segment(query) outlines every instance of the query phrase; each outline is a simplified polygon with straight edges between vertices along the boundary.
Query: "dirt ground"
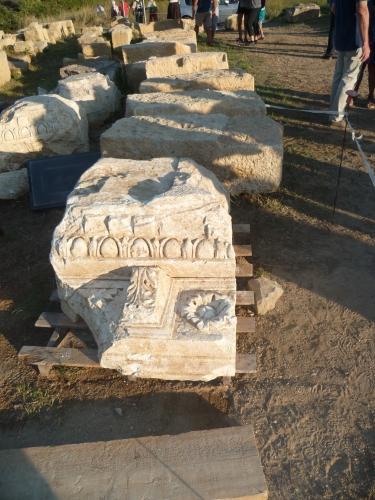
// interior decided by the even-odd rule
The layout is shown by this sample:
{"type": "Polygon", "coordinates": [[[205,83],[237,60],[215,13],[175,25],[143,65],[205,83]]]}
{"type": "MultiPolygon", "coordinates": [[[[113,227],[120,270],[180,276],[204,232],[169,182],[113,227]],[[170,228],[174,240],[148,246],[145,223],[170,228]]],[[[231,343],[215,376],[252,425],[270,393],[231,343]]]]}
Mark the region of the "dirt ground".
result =
{"type": "MultiPolygon", "coordinates": [[[[251,223],[255,271],[276,279],[286,291],[274,311],[258,319],[256,333],[238,337],[238,351],[257,353],[257,374],[237,376],[229,387],[220,383],[178,383],[144,380],[132,382],[114,372],[100,370],[56,369],[52,380],[44,380],[30,367],[25,366],[16,359],[21,345],[44,345],[49,334],[32,327],[36,317],[44,309],[53,286],[53,274],[47,260],[52,231],[63,214],[59,210],[31,214],[26,200],[0,204],[0,392],[1,448],[82,442],[181,432],[240,424],[253,424],[271,499],[375,499],[375,248],[375,191],[349,137],[347,141],[335,218],[332,213],[343,131],[329,128],[318,117],[297,113],[275,114],[274,118],[285,124],[285,155],[283,181],[280,191],[272,195],[239,197],[233,201],[233,222],[251,223]]],[[[310,25],[268,25],[266,39],[255,48],[235,48],[235,33],[219,34],[220,49],[227,50],[233,63],[248,68],[255,76],[258,91],[268,103],[314,108],[327,106],[334,62],[320,59],[325,47],[327,18],[310,25]]],[[[363,108],[363,98],[351,113],[353,125],[364,133],[366,150],[375,164],[375,113],[363,108]]]]}

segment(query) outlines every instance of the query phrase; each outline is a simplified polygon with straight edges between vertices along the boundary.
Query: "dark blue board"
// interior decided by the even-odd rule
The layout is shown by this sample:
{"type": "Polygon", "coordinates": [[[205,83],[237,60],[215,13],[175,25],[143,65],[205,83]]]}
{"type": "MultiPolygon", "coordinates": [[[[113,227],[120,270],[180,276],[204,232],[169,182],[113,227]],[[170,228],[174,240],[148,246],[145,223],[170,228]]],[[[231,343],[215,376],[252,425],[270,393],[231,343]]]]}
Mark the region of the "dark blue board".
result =
{"type": "Polygon", "coordinates": [[[31,160],[27,161],[27,167],[30,190],[30,204],[32,210],[39,210],[51,208],[60,208],[65,206],[67,197],[74,187],[80,176],[100,158],[100,153],[84,153],[60,156],[31,160]]]}

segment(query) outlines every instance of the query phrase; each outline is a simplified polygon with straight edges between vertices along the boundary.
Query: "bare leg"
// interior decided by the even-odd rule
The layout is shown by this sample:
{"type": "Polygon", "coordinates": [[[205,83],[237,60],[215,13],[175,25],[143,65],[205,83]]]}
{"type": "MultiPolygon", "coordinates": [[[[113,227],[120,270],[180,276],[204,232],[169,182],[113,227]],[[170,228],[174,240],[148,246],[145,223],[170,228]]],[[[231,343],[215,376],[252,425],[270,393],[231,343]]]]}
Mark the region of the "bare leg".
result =
{"type": "Polygon", "coordinates": [[[369,88],[368,103],[368,107],[372,109],[375,108],[374,96],[375,88],[375,64],[369,62],[368,67],[368,80],[369,88]]]}
{"type": "Polygon", "coordinates": [[[237,18],[237,23],[239,39],[241,41],[243,40],[243,36],[242,25],[243,17],[244,17],[243,13],[238,13],[237,18]]]}

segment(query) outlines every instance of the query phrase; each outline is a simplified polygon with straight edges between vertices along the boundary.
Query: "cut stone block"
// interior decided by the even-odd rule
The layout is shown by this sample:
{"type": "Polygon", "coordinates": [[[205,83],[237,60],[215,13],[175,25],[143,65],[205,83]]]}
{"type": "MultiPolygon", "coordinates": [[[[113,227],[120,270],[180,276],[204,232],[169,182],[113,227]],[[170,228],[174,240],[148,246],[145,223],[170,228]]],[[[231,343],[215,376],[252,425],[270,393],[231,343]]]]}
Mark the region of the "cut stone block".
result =
{"type": "Polygon", "coordinates": [[[26,168],[21,170],[5,172],[0,173],[0,200],[8,200],[17,199],[24,195],[28,190],[28,180],[26,168]]]}
{"type": "Polygon", "coordinates": [[[10,54],[12,55],[8,55],[8,61],[21,61],[31,64],[31,56],[27,54],[10,54]]]}
{"type": "Polygon", "coordinates": [[[127,45],[132,41],[133,35],[132,29],[124,25],[119,25],[117,26],[111,30],[111,34],[112,44],[113,49],[127,45]]]}
{"type": "Polygon", "coordinates": [[[187,91],[201,89],[207,89],[228,91],[249,90],[254,91],[254,76],[241,70],[213,70],[194,73],[188,75],[174,76],[162,78],[150,78],[141,82],[139,90],[141,93],[162,92],[187,91]]]}
{"type": "Polygon", "coordinates": [[[46,41],[35,41],[37,42],[33,42],[35,50],[36,53],[40,53],[44,51],[48,46],[48,42],[46,41]]]}
{"type": "Polygon", "coordinates": [[[251,119],[256,115],[266,115],[266,108],[264,102],[255,92],[249,91],[228,92],[208,90],[195,90],[197,91],[167,93],[137,94],[128,95],[126,103],[126,116],[167,116],[175,114],[192,113],[204,114],[221,113],[226,115],[235,117],[241,115],[251,119]]]}
{"type": "Polygon", "coordinates": [[[101,150],[103,156],[122,158],[147,159],[172,154],[177,157],[189,157],[214,172],[219,179],[232,194],[270,192],[275,191],[280,185],[282,173],[283,146],[282,139],[282,127],[267,116],[256,115],[254,119],[246,119],[242,116],[230,117],[220,114],[201,115],[184,113],[179,115],[136,116],[119,120],[101,136],[101,150]]]}
{"type": "Polygon", "coordinates": [[[0,50],[0,86],[4,85],[5,84],[11,80],[11,74],[9,65],[6,53],[4,51],[0,50]]]}
{"type": "Polygon", "coordinates": [[[116,77],[120,74],[121,67],[119,62],[108,58],[104,58],[98,57],[84,60],[79,64],[74,63],[60,68],[60,74],[61,78],[66,78],[70,76],[81,74],[98,72],[109,77],[111,81],[115,81],[116,77]]]}
{"type": "Polygon", "coordinates": [[[102,158],[81,177],[68,199],[66,211],[62,221],[55,231],[52,244],[51,259],[57,278],[59,298],[87,323],[97,342],[101,366],[119,370],[125,375],[176,380],[210,380],[220,376],[231,376],[235,374],[236,338],[235,295],[236,289],[235,271],[236,265],[232,242],[232,230],[227,194],[213,174],[190,160],[163,158],[140,162],[122,159],[102,158]]]}
{"type": "Polygon", "coordinates": [[[5,48],[11,46],[12,46],[16,43],[17,39],[16,35],[12,34],[4,34],[2,39],[0,41],[0,50],[1,48],[5,48]]]}
{"type": "Polygon", "coordinates": [[[149,42],[145,41],[140,43],[127,45],[122,46],[122,50],[123,60],[125,64],[128,64],[146,60],[152,57],[165,57],[175,55],[182,55],[191,53],[191,47],[177,42],[149,42]]]}
{"type": "Polygon", "coordinates": [[[103,27],[101,26],[88,26],[82,28],[82,34],[87,34],[87,33],[96,35],[97,36],[101,36],[103,33],[103,27]]]}
{"type": "Polygon", "coordinates": [[[64,98],[73,100],[79,106],[81,113],[86,115],[89,125],[94,125],[101,124],[113,114],[121,109],[121,95],[115,84],[106,76],[100,73],[90,73],[74,75],[59,81],[55,92],[64,98]]]}
{"type": "Polygon", "coordinates": [[[48,33],[48,32],[43,26],[36,22],[33,22],[25,29],[23,33],[24,35],[25,41],[38,42],[49,42],[48,33]]]}
{"type": "Polygon", "coordinates": [[[82,116],[78,105],[74,102],[57,95],[49,94],[50,95],[33,96],[24,98],[17,101],[11,106],[3,111],[0,116],[0,172],[18,169],[24,162],[41,154],[45,156],[88,151],[88,130],[86,116],[82,116]]]}
{"type": "Polygon", "coordinates": [[[194,53],[181,56],[175,56],[152,58],[148,60],[126,65],[125,69],[128,85],[133,90],[138,90],[141,81],[150,78],[190,74],[202,71],[224,69],[228,69],[228,59],[226,53],[220,52],[203,52],[199,53],[194,53]]]}
{"type": "Polygon", "coordinates": [[[159,31],[153,31],[144,35],[144,37],[149,41],[173,41],[182,43],[191,46],[191,52],[197,52],[197,43],[196,34],[194,30],[170,29],[171,30],[159,31]]]}
{"type": "Polygon", "coordinates": [[[10,60],[9,63],[9,67],[13,78],[22,76],[23,73],[28,70],[29,66],[29,65],[26,61],[18,60],[10,60]]]}
{"type": "Polygon", "coordinates": [[[82,41],[81,45],[82,53],[85,58],[100,57],[111,57],[112,53],[111,46],[110,42],[101,37],[97,37],[89,41],[82,41]]]}
{"type": "Polygon", "coordinates": [[[310,20],[320,18],[320,6],[316,4],[312,3],[304,4],[305,3],[300,3],[291,8],[286,10],[286,18],[287,22],[293,23],[302,22],[310,20]]]}
{"type": "Polygon", "coordinates": [[[254,291],[255,297],[256,311],[258,315],[263,315],[275,308],[277,302],[284,293],[282,287],[275,281],[265,277],[261,277],[259,278],[251,279],[248,283],[249,289],[254,291]]]}
{"type": "Polygon", "coordinates": [[[181,20],[177,19],[167,19],[159,21],[151,22],[147,24],[141,23],[136,23],[136,28],[138,29],[142,36],[144,36],[150,33],[161,31],[176,29],[182,29],[183,27],[181,20]]]}
{"type": "Polygon", "coordinates": [[[30,41],[18,41],[13,45],[13,49],[15,53],[27,53],[33,55],[35,55],[36,51],[35,48],[34,43],[30,41]]]}

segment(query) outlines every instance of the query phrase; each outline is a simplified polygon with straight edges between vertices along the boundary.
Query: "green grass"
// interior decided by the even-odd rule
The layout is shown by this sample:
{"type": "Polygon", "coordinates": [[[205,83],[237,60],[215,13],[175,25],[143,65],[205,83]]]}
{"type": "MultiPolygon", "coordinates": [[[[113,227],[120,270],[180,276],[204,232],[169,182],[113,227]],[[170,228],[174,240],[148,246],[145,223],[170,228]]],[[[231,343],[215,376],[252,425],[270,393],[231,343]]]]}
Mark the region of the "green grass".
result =
{"type": "Polygon", "coordinates": [[[18,401],[18,405],[22,406],[23,412],[28,416],[33,416],[39,414],[41,410],[45,410],[51,408],[55,404],[56,400],[49,390],[47,389],[38,388],[26,383],[21,383],[16,388],[16,396],[18,401]]]}
{"type": "Polygon", "coordinates": [[[280,15],[284,9],[291,7],[299,3],[312,3],[312,1],[322,7],[327,7],[327,0],[268,0],[266,4],[266,8],[268,16],[271,19],[276,17],[280,15]]]}

